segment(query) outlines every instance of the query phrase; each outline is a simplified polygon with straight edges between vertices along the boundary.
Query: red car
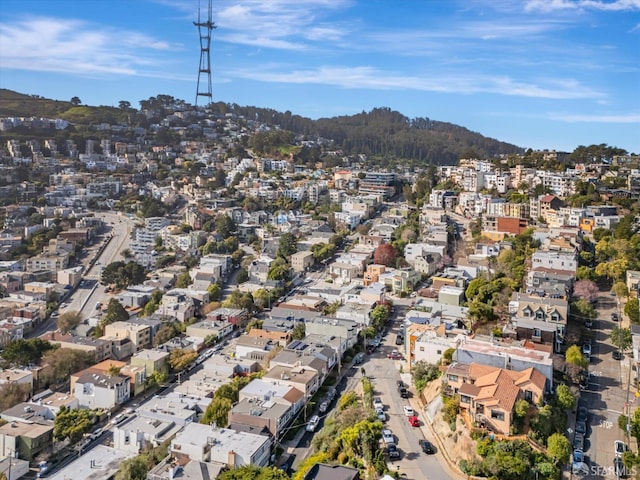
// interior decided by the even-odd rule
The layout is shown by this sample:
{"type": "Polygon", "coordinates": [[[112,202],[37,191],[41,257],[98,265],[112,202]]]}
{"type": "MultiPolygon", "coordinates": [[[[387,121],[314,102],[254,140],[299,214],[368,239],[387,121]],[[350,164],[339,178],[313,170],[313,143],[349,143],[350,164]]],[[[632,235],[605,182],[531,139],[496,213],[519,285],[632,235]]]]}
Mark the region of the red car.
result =
{"type": "Polygon", "coordinates": [[[388,354],[388,358],[394,360],[402,360],[403,358],[402,354],[401,354],[397,351],[393,351],[392,353],[388,354]]]}
{"type": "Polygon", "coordinates": [[[408,420],[411,426],[414,427],[418,427],[420,426],[420,422],[417,416],[413,415],[415,416],[412,416],[408,417],[408,420]]]}

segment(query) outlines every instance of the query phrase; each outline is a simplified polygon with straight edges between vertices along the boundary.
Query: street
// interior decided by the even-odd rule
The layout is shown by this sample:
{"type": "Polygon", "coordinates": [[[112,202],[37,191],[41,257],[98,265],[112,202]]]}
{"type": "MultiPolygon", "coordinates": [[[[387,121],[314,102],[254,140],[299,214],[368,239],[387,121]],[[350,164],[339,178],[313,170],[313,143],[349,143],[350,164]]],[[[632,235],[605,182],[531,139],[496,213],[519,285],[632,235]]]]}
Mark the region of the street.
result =
{"type": "MultiPolygon", "coordinates": [[[[585,442],[585,454],[590,464],[590,475],[586,477],[591,480],[610,479],[616,478],[613,470],[614,448],[614,441],[620,440],[629,443],[623,432],[618,426],[618,417],[626,411],[628,388],[631,373],[629,357],[625,356],[622,360],[612,359],[612,353],[615,348],[611,343],[610,337],[612,328],[621,325],[610,320],[611,313],[618,312],[617,300],[606,293],[601,293],[598,302],[598,319],[594,325],[595,340],[589,370],[591,378],[588,390],[581,391],[581,400],[589,410],[588,435],[585,442]]],[[[631,389],[628,400],[633,411],[637,406],[635,389],[631,389]]]]}

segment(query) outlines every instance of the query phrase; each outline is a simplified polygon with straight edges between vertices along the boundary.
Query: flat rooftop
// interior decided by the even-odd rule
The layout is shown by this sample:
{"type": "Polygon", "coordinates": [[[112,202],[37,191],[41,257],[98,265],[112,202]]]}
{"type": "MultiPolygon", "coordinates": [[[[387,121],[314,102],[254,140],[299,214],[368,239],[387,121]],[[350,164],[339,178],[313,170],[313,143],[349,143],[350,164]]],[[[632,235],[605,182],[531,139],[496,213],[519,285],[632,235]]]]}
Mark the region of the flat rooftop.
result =
{"type": "Polygon", "coordinates": [[[47,478],[54,480],[82,479],[83,480],[103,480],[111,477],[115,474],[123,460],[133,457],[135,453],[118,450],[102,445],[98,445],[62,469],[47,478]]]}

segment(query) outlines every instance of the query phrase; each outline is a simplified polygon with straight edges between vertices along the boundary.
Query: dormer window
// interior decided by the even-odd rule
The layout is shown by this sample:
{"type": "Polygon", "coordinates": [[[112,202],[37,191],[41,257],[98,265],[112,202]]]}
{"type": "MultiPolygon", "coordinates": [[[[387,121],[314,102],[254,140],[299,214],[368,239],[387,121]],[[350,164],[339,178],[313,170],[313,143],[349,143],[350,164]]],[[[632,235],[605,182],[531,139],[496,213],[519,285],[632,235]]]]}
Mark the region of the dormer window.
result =
{"type": "Polygon", "coordinates": [[[536,316],[536,320],[545,320],[545,314],[542,308],[540,308],[536,311],[535,318],[536,316]]]}
{"type": "Polygon", "coordinates": [[[533,312],[531,308],[528,305],[523,311],[523,316],[526,317],[531,317],[533,316],[533,312]]]}

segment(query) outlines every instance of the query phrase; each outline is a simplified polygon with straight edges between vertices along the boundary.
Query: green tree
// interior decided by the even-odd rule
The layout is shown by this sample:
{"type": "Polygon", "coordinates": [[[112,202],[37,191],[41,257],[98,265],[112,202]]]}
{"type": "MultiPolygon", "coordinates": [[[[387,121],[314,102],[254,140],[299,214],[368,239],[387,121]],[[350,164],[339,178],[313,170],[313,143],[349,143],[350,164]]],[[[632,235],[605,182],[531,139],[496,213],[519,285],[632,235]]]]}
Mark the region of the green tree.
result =
{"type": "Polygon", "coordinates": [[[231,236],[236,230],[236,226],[232,218],[226,214],[220,212],[215,219],[215,226],[216,232],[221,238],[225,239],[231,236]]]}
{"type": "Polygon", "coordinates": [[[138,455],[138,456],[122,461],[118,470],[115,475],[115,480],[146,480],[148,471],[147,462],[145,456],[138,455]]]}
{"type": "Polygon", "coordinates": [[[63,334],[67,333],[78,325],[82,322],[82,316],[81,312],[75,311],[70,311],[64,313],[58,318],[57,325],[58,330],[63,334]]]}
{"type": "Polygon", "coordinates": [[[632,336],[630,328],[621,328],[616,326],[612,329],[610,339],[611,337],[611,343],[615,346],[621,351],[624,352],[628,350],[632,347],[632,336]]]}
{"type": "Polygon", "coordinates": [[[247,333],[254,328],[258,329],[262,329],[263,325],[263,320],[257,319],[258,318],[254,318],[249,321],[249,322],[246,327],[245,330],[247,333]]]}
{"type": "Polygon", "coordinates": [[[522,418],[524,418],[528,412],[530,407],[530,405],[528,401],[524,399],[520,399],[516,401],[516,402],[514,410],[516,416],[522,418]]]}
{"type": "Polygon", "coordinates": [[[576,345],[571,345],[567,350],[565,354],[565,361],[569,364],[575,365],[583,369],[586,369],[588,365],[588,361],[582,353],[580,347],[576,345]]]}
{"type": "Polygon", "coordinates": [[[571,453],[571,446],[566,436],[562,433],[553,433],[547,440],[547,452],[556,465],[566,464],[569,460],[571,453]]]}
{"type": "Polygon", "coordinates": [[[222,293],[222,288],[220,284],[218,283],[212,283],[208,288],[207,290],[209,295],[209,300],[212,301],[218,301],[221,299],[222,293]]]}
{"type": "Polygon", "coordinates": [[[297,252],[297,240],[295,236],[291,233],[287,232],[280,236],[277,252],[277,256],[286,259],[291,255],[297,252]]]}
{"type": "Polygon", "coordinates": [[[305,338],[306,334],[306,327],[304,322],[296,322],[292,330],[292,339],[297,340],[301,340],[305,338]]]}
{"type": "Polygon", "coordinates": [[[556,401],[559,407],[565,410],[571,410],[575,407],[576,403],[576,399],[575,395],[571,392],[570,388],[565,384],[560,384],[556,389],[555,395],[556,401]]]}
{"type": "Polygon", "coordinates": [[[572,315],[581,319],[593,319],[597,318],[597,311],[593,307],[589,300],[585,298],[581,298],[576,301],[571,303],[570,307],[571,315],[572,315]]]}
{"type": "Polygon", "coordinates": [[[62,406],[58,412],[54,420],[54,438],[61,440],[69,439],[71,443],[76,443],[82,439],[84,433],[88,432],[95,422],[96,418],[93,410],[87,409],[72,409],[62,406]]]}
{"type": "Polygon", "coordinates": [[[228,414],[234,404],[227,398],[214,398],[207,407],[203,416],[199,422],[203,424],[210,424],[214,423],[220,427],[226,427],[228,424],[228,414]]]}
{"type": "Polygon", "coordinates": [[[281,470],[273,466],[269,467],[244,466],[228,470],[221,473],[217,478],[219,480],[289,480],[289,476],[281,470]]]}
{"type": "Polygon", "coordinates": [[[21,366],[27,366],[39,363],[44,353],[55,348],[52,344],[45,340],[38,338],[32,339],[19,339],[8,342],[0,354],[6,365],[21,366]]]}
{"type": "Polygon", "coordinates": [[[116,298],[111,298],[107,307],[106,313],[102,320],[101,319],[101,324],[103,327],[112,323],[119,321],[125,321],[129,319],[129,314],[116,298]]]}
{"type": "Polygon", "coordinates": [[[176,282],[176,288],[186,288],[190,285],[191,285],[192,281],[188,271],[185,271],[178,276],[176,282]]]}
{"type": "Polygon", "coordinates": [[[89,367],[95,363],[95,356],[93,352],[88,352],[67,348],[59,348],[47,351],[42,358],[42,362],[50,367],[52,377],[50,380],[53,382],[63,381],[68,379],[71,373],[77,372],[89,367]]]}
{"type": "Polygon", "coordinates": [[[241,268],[238,273],[236,279],[238,284],[244,283],[248,281],[249,279],[249,274],[246,268],[241,268]]]}
{"type": "Polygon", "coordinates": [[[389,318],[390,314],[390,308],[386,305],[378,305],[370,312],[371,325],[377,330],[381,330],[382,328],[389,318]]]}
{"type": "Polygon", "coordinates": [[[619,281],[614,283],[611,290],[614,292],[615,296],[619,298],[627,298],[629,295],[629,291],[624,281],[619,281]]]}
{"type": "Polygon", "coordinates": [[[160,328],[154,336],[153,343],[154,346],[162,345],[180,334],[181,330],[176,322],[170,322],[161,326],[160,328]]]}
{"type": "Polygon", "coordinates": [[[632,298],[627,301],[624,308],[624,312],[629,318],[632,323],[640,323],[640,304],[638,298],[632,298]]]}

